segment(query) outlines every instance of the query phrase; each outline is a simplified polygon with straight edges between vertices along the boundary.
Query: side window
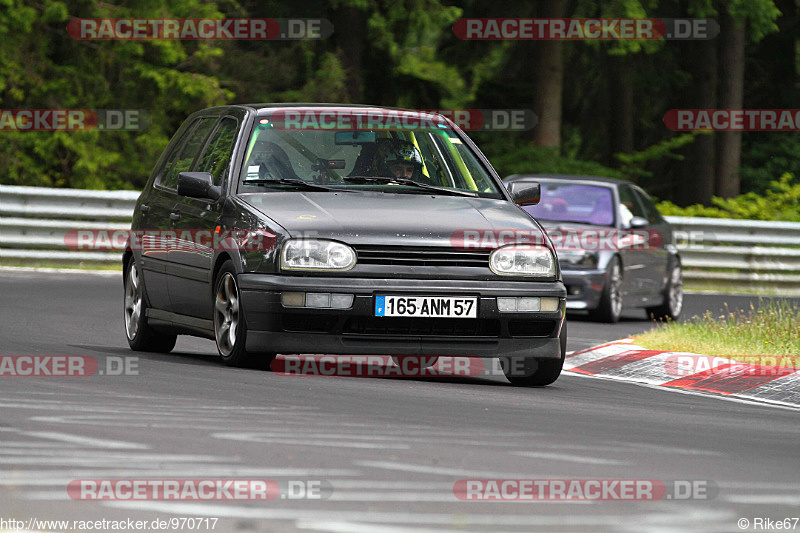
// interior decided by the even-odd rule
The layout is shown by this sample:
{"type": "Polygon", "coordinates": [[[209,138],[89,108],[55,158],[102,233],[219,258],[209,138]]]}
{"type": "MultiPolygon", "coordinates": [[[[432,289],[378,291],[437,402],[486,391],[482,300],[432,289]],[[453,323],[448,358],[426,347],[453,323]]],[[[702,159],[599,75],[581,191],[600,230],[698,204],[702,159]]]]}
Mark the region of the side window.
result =
{"type": "Polygon", "coordinates": [[[216,118],[205,118],[200,120],[181,149],[177,152],[177,156],[173,160],[168,163],[164,173],[161,178],[160,184],[166,187],[173,188],[177,187],[178,176],[179,172],[190,171],[193,162],[204,145],[206,139],[212,128],[216,122],[216,118]]]}
{"type": "Polygon", "coordinates": [[[630,220],[635,216],[647,218],[643,209],[640,203],[636,198],[633,189],[628,185],[620,185],[619,190],[620,204],[619,208],[620,218],[623,227],[628,227],[630,224],[630,220]]]}
{"type": "Polygon", "coordinates": [[[178,139],[178,137],[180,130],[172,138],[177,140],[172,146],[171,150],[167,156],[156,177],[154,184],[162,185],[165,173],[169,171],[182,148],[188,136],[189,136],[196,125],[196,122],[184,128],[178,139]]]}
{"type": "Polygon", "coordinates": [[[460,138],[455,142],[453,143],[456,147],[458,153],[461,157],[469,173],[475,182],[476,190],[483,191],[491,191],[491,186],[488,182],[488,173],[482,169],[482,167],[477,158],[468,147],[461,143],[460,138]]]}
{"type": "Polygon", "coordinates": [[[196,169],[199,172],[210,172],[213,176],[213,185],[221,185],[225,173],[228,168],[236,136],[238,122],[232,118],[223,118],[219,126],[212,136],[205,151],[202,156],[196,169]]]}
{"type": "Polygon", "coordinates": [[[644,216],[648,219],[650,223],[657,223],[661,221],[661,217],[657,209],[648,195],[642,190],[638,188],[633,188],[643,208],[645,214],[644,216]]]}

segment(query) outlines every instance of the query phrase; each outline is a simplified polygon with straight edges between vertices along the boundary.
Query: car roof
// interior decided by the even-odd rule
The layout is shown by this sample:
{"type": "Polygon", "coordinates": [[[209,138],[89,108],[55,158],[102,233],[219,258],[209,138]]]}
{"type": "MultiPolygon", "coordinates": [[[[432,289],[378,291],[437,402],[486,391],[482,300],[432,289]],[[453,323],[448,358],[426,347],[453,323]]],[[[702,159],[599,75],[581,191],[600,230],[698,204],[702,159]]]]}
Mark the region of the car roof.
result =
{"type": "Polygon", "coordinates": [[[255,103],[233,104],[208,108],[203,111],[234,107],[238,108],[242,108],[258,112],[261,111],[272,111],[283,108],[287,109],[306,108],[331,109],[370,109],[394,111],[400,111],[431,115],[440,115],[434,111],[430,111],[415,109],[401,108],[360,104],[326,103],[288,102],[282,103],[255,103]]]}
{"type": "Polygon", "coordinates": [[[612,185],[633,184],[629,181],[616,178],[597,176],[575,175],[553,174],[513,174],[502,179],[505,181],[515,181],[523,179],[533,178],[551,181],[569,181],[592,182],[612,185]]]}
{"type": "Polygon", "coordinates": [[[243,106],[256,109],[269,108],[280,108],[284,107],[289,108],[306,107],[329,108],[375,108],[380,109],[385,107],[372,105],[360,104],[328,103],[287,102],[282,103],[262,103],[242,104],[243,106]]]}

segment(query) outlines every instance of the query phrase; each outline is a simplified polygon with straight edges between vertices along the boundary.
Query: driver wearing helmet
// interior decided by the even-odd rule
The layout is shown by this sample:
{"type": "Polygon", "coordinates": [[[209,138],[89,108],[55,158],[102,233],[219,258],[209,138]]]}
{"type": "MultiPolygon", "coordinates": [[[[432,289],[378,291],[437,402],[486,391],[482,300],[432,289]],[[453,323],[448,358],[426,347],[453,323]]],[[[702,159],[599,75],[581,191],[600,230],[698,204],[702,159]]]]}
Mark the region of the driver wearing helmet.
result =
{"type": "Polygon", "coordinates": [[[379,152],[392,176],[399,178],[409,179],[417,181],[428,181],[422,173],[422,168],[423,162],[421,154],[414,144],[408,141],[399,139],[379,139],[378,144],[379,152]]]}

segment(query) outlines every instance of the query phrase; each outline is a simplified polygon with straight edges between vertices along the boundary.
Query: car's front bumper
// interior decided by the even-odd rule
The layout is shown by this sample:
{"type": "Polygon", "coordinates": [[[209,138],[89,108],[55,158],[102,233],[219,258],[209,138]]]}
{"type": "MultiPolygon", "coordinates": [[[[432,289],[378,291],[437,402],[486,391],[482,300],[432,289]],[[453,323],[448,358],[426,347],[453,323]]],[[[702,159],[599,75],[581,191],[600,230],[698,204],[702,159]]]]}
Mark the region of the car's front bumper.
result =
{"type": "Polygon", "coordinates": [[[585,310],[594,309],[598,307],[606,279],[606,270],[562,270],[562,276],[567,292],[567,297],[566,308],[569,310],[585,310]]]}
{"type": "Polygon", "coordinates": [[[303,277],[245,273],[238,277],[247,328],[247,346],[248,351],[293,354],[301,353],[371,355],[436,355],[557,359],[561,357],[559,338],[563,322],[566,302],[566,291],[562,282],[534,282],[349,278],[337,277],[303,277]],[[478,298],[478,317],[471,319],[411,318],[374,317],[375,296],[384,294],[451,296],[474,296],[478,298]],[[301,292],[354,294],[354,302],[350,309],[329,309],[284,307],[281,302],[281,292],[301,292]],[[495,299],[499,296],[531,296],[560,298],[560,309],[555,312],[500,313],[495,299]]]}

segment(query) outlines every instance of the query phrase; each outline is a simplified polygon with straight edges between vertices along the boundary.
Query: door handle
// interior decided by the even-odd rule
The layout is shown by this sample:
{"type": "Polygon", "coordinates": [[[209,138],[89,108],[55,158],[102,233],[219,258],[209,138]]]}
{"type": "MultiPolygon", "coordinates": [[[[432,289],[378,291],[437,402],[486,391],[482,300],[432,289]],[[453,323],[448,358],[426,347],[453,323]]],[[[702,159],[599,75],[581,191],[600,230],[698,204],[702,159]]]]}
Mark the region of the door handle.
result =
{"type": "Polygon", "coordinates": [[[142,213],[147,213],[151,210],[150,209],[149,205],[143,204],[141,204],[139,208],[142,213]]]}
{"type": "Polygon", "coordinates": [[[170,220],[174,222],[181,220],[181,214],[177,212],[171,212],[169,216],[170,220]]]}

